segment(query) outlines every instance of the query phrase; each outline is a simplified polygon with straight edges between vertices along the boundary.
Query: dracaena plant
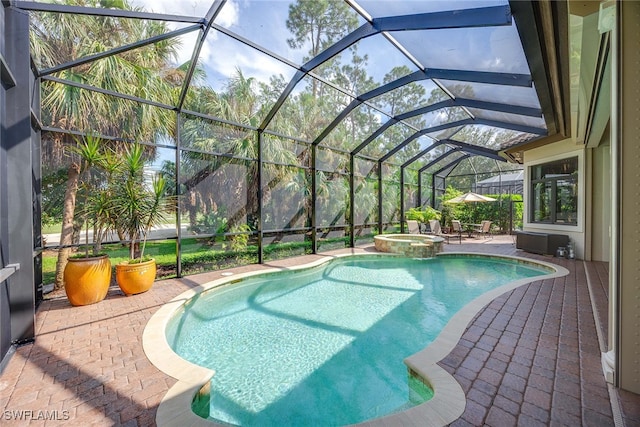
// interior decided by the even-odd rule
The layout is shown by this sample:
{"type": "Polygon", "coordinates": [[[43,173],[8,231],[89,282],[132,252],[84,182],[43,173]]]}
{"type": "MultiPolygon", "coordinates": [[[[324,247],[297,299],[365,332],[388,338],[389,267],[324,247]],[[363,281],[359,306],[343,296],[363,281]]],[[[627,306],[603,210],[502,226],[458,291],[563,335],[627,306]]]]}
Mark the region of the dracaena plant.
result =
{"type": "Polygon", "coordinates": [[[88,134],[81,138],[76,139],[76,145],[67,149],[79,158],[80,172],[80,179],[78,184],[80,207],[78,212],[85,227],[85,244],[84,257],[96,256],[100,253],[102,240],[109,227],[104,202],[107,197],[105,193],[105,188],[100,185],[101,168],[105,160],[105,155],[101,145],[102,139],[92,134],[88,134]],[[93,243],[89,243],[89,231],[91,227],[93,232],[93,243]],[[89,249],[93,245],[91,255],[89,249]]]}
{"type": "Polygon", "coordinates": [[[143,146],[137,143],[126,148],[122,161],[122,165],[119,178],[114,180],[112,198],[111,196],[112,212],[116,228],[128,235],[129,245],[129,256],[131,261],[143,261],[146,242],[152,228],[166,221],[175,209],[175,197],[166,194],[166,180],[161,176],[155,175],[150,182],[146,180],[144,175],[146,160],[143,146]]]}

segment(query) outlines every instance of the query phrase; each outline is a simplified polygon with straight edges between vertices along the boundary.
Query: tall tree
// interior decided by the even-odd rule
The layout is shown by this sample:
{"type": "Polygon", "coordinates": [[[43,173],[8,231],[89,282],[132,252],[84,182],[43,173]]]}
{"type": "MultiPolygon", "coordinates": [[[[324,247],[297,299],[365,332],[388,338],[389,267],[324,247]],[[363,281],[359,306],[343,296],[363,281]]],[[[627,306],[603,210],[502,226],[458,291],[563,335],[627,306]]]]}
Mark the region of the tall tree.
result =
{"type": "MultiPolygon", "coordinates": [[[[415,82],[413,82],[400,87],[392,91],[387,92],[373,100],[373,102],[392,116],[407,112],[426,104],[425,96],[426,92],[425,87],[415,82]]],[[[386,73],[383,80],[383,84],[387,84],[411,73],[411,70],[406,66],[396,66],[386,73]]]]}
{"type": "Polygon", "coordinates": [[[286,23],[287,29],[291,31],[294,37],[287,39],[289,46],[295,49],[302,48],[309,45],[309,59],[313,57],[355,28],[358,22],[356,13],[342,0],[316,0],[312,1],[298,0],[289,6],[289,13],[286,23]]]}
{"type": "MultiPolygon", "coordinates": [[[[286,27],[294,35],[286,41],[292,49],[299,49],[308,47],[308,56],[304,60],[309,60],[350,32],[355,29],[358,23],[357,13],[342,0],[298,0],[289,6],[289,12],[286,27]]],[[[315,99],[318,94],[317,83],[314,78],[312,93],[315,99]]]]}
{"type": "MultiPolygon", "coordinates": [[[[237,225],[244,220],[255,228],[258,199],[257,185],[258,177],[257,162],[243,159],[258,159],[258,146],[255,132],[234,126],[220,124],[198,118],[185,122],[182,129],[182,138],[185,145],[198,150],[198,152],[185,151],[182,155],[181,171],[183,171],[187,208],[192,226],[196,225],[198,213],[205,213],[213,208],[213,203],[225,209],[241,198],[240,189],[235,186],[234,191],[225,191],[223,195],[218,189],[204,183],[214,176],[226,182],[227,165],[234,164],[246,170],[246,203],[236,211],[227,211],[229,228],[237,225]],[[228,154],[234,157],[225,159],[214,155],[200,154],[201,152],[228,154]]],[[[259,84],[252,78],[246,77],[240,69],[236,69],[235,74],[230,78],[222,91],[218,93],[209,88],[201,87],[198,92],[210,92],[206,97],[207,102],[200,105],[201,110],[212,116],[219,117],[241,124],[257,127],[273,95],[282,85],[282,78],[275,76],[271,79],[271,85],[259,84]]],[[[265,135],[263,147],[264,168],[265,176],[274,176],[282,179],[288,169],[267,163],[296,164],[295,154],[285,145],[282,139],[265,135]]],[[[268,191],[276,185],[277,180],[263,188],[265,200],[269,197],[268,191]]],[[[228,176],[230,182],[236,182],[240,177],[228,176]]]]}

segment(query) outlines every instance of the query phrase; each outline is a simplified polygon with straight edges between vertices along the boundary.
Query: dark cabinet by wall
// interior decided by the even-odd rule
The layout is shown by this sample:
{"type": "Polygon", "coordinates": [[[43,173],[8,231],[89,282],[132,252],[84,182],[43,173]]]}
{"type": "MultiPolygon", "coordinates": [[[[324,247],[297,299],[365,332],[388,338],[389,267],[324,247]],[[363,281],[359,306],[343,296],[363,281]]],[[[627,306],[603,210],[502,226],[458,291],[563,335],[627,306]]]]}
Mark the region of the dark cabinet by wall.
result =
{"type": "Polygon", "coordinates": [[[516,248],[519,249],[538,254],[549,255],[554,255],[559,247],[566,247],[569,242],[569,238],[567,235],[522,231],[518,231],[516,238],[516,248]]]}

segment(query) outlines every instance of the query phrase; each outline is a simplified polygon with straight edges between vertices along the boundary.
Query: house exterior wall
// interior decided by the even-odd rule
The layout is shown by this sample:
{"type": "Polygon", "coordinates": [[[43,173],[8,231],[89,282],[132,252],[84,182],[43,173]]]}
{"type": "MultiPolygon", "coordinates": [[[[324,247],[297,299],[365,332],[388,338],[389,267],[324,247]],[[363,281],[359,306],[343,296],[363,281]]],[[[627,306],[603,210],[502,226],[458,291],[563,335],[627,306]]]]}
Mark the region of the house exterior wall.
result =
{"type": "Polygon", "coordinates": [[[619,156],[614,160],[618,163],[619,201],[619,226],[618,235],[619,243],[618,264],[616,270],[618,284],[613,282],[617,296],[618,310],[613,312],[617,315],[618,326],[616,331],[618,342],[616,350],[618,383],[621,388],[636,393],[640,393],[640,157],[640,121],[637,114],[640,109],[640,52],[637,45],[640,38],[640,2],[618,2],[619,14],[619,45],[617,51],[619,68],[617,78],[619,85],[615,107],[618,112],[615,131],[619,146],[619,156]]]}
{"type": "Polygon", "coordinates": [[[523,219],[523,231],[542,232],[567,235],[570,239],[578,259],[583,259],[585,255],[585,161],[585,150],[582,146],[576,145],[570,138],[562,141],[533,149],[525,152],[524,157],[525,175],[523,197],[526,206],[530,206],[531,188],[531,167],[539,164],[571,157],[578,156],[578,220],[577,225],[540,224],[531,222],[529,209],[525,208],[523,219]]]}

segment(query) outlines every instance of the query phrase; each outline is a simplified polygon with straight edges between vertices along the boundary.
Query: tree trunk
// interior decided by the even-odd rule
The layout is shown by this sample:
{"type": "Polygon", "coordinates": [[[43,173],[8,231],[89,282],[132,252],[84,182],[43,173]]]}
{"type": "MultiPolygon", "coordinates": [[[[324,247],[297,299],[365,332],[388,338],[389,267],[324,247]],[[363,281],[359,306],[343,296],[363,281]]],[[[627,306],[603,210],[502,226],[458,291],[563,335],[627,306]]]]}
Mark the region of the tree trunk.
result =
{"type": "MultiPolygon", "coordinates": [[[[124,242],[126,239],[126,235],[123,230],[119,229],[116,230],[116,231],[118,238],[118,239],[120,242],[124,242]]],[[[128,246],[124,243],[121,243],[121,246],[128,246]]]]}
{"type": "Polygon", "coordinates": [[[188,196],[189,194],[187,208],[188,212],[190,227],[193,228],[197,225],[197,198],[196,189],[192,188],[188,190],[188,196]]]}
{"type": "MultiPolygon", "coordinates": [[[[83,230],[83,228],[84,222],[82,218],[74,218],[73,223],[72,235],[71,244],[75,244],[77,245],[81,243],[81,234],[83,230]]],[[[75,207],[75,202],[74,205],[75,207]]]]}
{"type": "MultiPolygon", "coordinates": [[[[80,171],[80,164],[74,163],[69,167],[68,174],[68,178],[65,193],[63,209],[63,216],[60,243],[61,246],[71,245],[73,242],[74,222],[74,218],[80,171]]],[[[64,285],[64,270],[71,250],[68,246],[59,250],[56,266],[55,283],[55,289],[61,289],[64,285]]]]}

